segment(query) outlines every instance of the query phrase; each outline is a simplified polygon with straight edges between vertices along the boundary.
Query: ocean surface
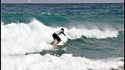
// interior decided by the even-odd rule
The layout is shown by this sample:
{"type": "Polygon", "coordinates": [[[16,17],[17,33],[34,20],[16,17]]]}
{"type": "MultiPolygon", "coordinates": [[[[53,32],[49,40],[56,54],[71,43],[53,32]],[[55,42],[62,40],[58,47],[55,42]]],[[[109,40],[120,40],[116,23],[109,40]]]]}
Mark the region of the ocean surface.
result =
{"type": "Polygon", "coordinates": [[[2,4],[1,7],[1,69],[4,70],[123,70],[124,68],[124,34],[124,15],[123,8],[124,8],[122,3],[101,3],[97,4],[95,3],[82,3],[80,4],[2,4]],[[61,40],[62,40],[60,44],[62,44],[66,47],[64,52],[60,50],[54,51],[50,50],[54,50],[53,46],[50,44],[53,40],[52,36],[53,32],[60,30],[62,28],[64,28],[66,36],[60,35],[61,40]],[[25,54],[28,53],[27,55],[25,54]]]}

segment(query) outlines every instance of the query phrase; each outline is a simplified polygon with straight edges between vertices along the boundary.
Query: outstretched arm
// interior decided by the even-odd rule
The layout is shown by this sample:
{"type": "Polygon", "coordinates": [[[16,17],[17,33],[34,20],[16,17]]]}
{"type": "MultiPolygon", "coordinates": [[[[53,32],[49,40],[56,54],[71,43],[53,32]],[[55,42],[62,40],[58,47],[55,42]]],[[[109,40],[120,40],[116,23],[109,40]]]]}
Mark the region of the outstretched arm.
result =
{"type": "Polygon", "coordinates": [[[67,35],[63,33],[65,37],[67,35]]]}
{"type": "Polygon", "coordinates": [[[65,36],[67,35],[63,32],[60,32],[65,36]]]}

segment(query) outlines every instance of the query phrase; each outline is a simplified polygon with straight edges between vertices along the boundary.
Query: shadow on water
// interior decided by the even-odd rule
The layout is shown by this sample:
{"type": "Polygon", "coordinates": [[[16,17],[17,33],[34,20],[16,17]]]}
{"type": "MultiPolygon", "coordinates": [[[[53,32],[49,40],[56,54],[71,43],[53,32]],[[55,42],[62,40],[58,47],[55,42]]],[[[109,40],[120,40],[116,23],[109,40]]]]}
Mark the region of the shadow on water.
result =
{"type": "Polygon", "coordinates": [[[43,55],[48,54],[56,56],[60,56],[65,53],[67,53],[63,50],[44,50],[41,52],[37,52],[27,53],[24,55],[35,54],[39,54],[43,56],[43,55]]]}
{"type": "Polygon", "coordinates": [[[43,56],[43,55],[48,54],[56,56],[61,56],[61,55],[66,53],[66,46],[64,49],[64,45],[62,48],[62,46],[58,46],[58,48],[51,50],[43,50],[40,52],[33,52],[27,53],[24,55],[35,54],[39,54],[43,56]]]}
{"type": "Polygon", "coordinates": [[[60,56],[66,52],[63,50],[59,50],[55,51],[51,50],[42,50],[44,51],[40,52],[41,55],[50,54],[51,55],[60,56]]]}

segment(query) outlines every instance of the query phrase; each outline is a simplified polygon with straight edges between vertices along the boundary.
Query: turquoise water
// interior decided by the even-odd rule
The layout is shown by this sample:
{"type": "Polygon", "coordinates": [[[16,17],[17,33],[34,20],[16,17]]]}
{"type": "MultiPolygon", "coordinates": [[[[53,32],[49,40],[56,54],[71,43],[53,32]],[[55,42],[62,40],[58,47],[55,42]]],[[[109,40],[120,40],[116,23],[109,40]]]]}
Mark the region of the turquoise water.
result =
{"type": "Polygon", "coordinates": [[[13,22],[27,22],[29,21],[33,18],[35,18],[39,20],[40,21],[44,22],[44,24],[51,24],[53,23],[58,24],[56,23],[64,24],[74,22],[87,22],[100,23],[98,22],[102,23],[102,21],[106,23],[116,23],[123,24],[123,4],[18,4],[20,5],[16,4],[3,4],[2,7],[2,17],[3,21],[8,23],[13,22]]]}
{"type": "MultiPolygon", "coordinates": [[[[102,36],[106,36],[106,37],[98,39],[99,36],[97,35],[90,37],[89,34],[93,33],[97,33],[93,31],[87,35],[85,35],[83,34],[80,38],[70,39],[69,37],[67,43],[66,41],[67,50],[65,53],[73,54],[74,56],[78,56],[83,57],[100,59],[103,58],[108,58],[123,57],[124,55],[124,50],[123,43],[124,33],[123,24],[124,26],[123,19],[124,15],[123,10],[123,4],[118,3],[114,4],[108,3],[110,4],[105,4],[106,3],[102,4],[2,4],[1,11],[1,22],[3,22],[5,26],[13,23],[20,24],[22,23],[27,24],[32,23],[32,19],[34,19],[41,22],[41,24],[42,24],[49,27],[55,27],[53,28],[59,27],[63,27],[69,29],[75,28],[78,29],[82,29],[84,28],[88,30],[92,30],[97,28],[97,31],[102,31],[109,30],[109,32],[105,34],[106,33],[100,33],[105,35],[102,36]],[[115,36],[110,36],[112,30],[117,32],[118,30],[118,35],[116,34],[113,35],[115,36]]],[[[85,32],[84,29],[83,32],[85,32]]]]}

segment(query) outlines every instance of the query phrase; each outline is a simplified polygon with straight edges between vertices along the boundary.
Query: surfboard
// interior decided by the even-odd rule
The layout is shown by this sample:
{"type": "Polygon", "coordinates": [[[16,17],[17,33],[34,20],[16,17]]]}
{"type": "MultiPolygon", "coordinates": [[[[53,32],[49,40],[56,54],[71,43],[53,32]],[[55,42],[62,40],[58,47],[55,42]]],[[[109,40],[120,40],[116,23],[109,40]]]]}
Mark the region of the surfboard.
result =
{"type": "Polygon", "coordinates": [[[58,46],[54,46],[52,50],[55,51],[61,50],[66,51],[67,48],[66,45],[56,45],[58,46]]]}
{"type": "MultiPolygon", "coordinates": [[[[53,46],[53,50],[52,48],[53,51],[62,50],[66,51],[66,45],[64,45],[61,41],[58,45],[57,43],[57,46],[53,46]]],[[[50,43],[51,45],[53,44],[51,43],[50,43]]]]}

